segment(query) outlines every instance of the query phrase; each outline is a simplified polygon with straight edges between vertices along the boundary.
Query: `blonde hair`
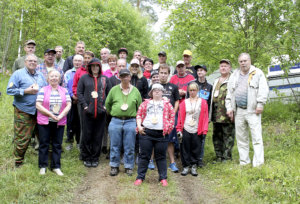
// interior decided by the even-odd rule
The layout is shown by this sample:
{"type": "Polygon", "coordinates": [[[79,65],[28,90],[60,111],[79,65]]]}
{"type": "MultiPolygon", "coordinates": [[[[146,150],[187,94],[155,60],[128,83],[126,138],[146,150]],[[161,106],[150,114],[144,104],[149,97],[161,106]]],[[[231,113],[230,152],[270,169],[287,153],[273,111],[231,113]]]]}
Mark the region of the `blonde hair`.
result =
{"type": "MultiPolygon", "coordinates": [[[[140,80],[143,76],[143,74],[141,69],[139,65],[138,66],[137,76],[140,80]]],[[[130,64],[129,69],[129,70],[132,76],[132,67],[130,64]]]]}
{"type": "Polygon", "coordinates": [[[59,84],[61,80],[61,75],[59,71],[54,69],[52,69],[48,72],[47,79],[48,84],[49,82],[49,78],[50,74],[52,74],[54,72],[58,73],[59,77],[59,84]]]}
{"type": "Polygon", "coordinates": [[[191,82],[188,86],[188,90],[193,89],[199,90],[199,87],[197,83],[195,82],[191,82]]]}

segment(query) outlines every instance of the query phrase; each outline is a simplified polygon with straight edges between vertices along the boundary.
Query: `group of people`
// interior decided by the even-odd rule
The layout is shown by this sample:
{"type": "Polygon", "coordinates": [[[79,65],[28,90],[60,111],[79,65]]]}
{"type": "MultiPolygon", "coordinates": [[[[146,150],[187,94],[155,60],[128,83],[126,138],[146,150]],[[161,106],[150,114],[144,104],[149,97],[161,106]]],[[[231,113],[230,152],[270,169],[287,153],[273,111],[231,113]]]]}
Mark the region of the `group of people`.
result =
{"type": "Polygon", "coordinates": [[[117,176],[120,171],[120,164],[124,163],[125,173],[131,177],[136,160],[138,165],[137,176],[134,186],[141,185],[148,169],[155,169],[154,160],[157,166],[161,185],[167,187],[167,151],[169,158],[169,169],[173,172],[179,172],[175,159],[175,150],[180,152],[182,167],[181,175],[185,176],[189,174],[197,176],[197,167],[204,167],[204,148],[209,122],[213,122],[213,141],[217,162],[225,162],[232,159],[232,150],[236,136],[241,165],[250,164],[248,126],[251,132],[254,152],[253,167],[262,165],[264,161],[261,121],[261,115],[268,96],[268,86],[263,72],[252,65],[250,55],[243,52],[238,58],[239,68],[232,73],[229,59],[221,59],[219,69],[221,75],[211,86],[206,79],[207,67],[203,65],[191,66],[192,54],[191,50],[183,50],[183,60],[177,61],[175,69],[166,63],[167,55],[164,51],[159,52],[157,64],[137,50],[133,54],[133,59],[127,64],[128,49],[119,48],[117,55],[111,54],[108,48],[101,49],[99,59],[90,51],[86,51],[84,41],[78,41],[75,47],[75,54],[64,60],[62,58],[63,50],[61,46],[45,50],[43,61],[34,54],[36,45],[35,40],[27,40],[24,48],[26,55],[17,59],[13,66],[13,73],[8,83],[7,94],[14,96],[14,147],[15,166],[19,167],[23,164],[26,151],[33,135],[39,137],[39,166],[41,175],[46,174],[48,163],[48,155],[51,151],[51,169],[58,175],[62,175],[60,159],[65,125],[67,125],[67,143],[66,150],[71,150],[75,139],[80,152],[80,157],[85,167],[98,167],[101,152],[109,153],[110,176],[117,176]]]}

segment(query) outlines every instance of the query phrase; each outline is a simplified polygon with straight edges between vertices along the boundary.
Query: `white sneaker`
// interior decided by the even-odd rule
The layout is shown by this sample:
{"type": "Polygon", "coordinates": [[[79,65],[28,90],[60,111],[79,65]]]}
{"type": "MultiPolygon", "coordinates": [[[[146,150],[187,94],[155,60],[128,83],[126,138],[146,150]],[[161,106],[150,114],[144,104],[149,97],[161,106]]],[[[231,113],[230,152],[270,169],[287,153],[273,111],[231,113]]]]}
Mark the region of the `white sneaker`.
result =
{"type": "Polygon", "coordinates": [[[40,168],[40,173],[38,174],[42,175],[45,175],[46,171],[46,168],[40,168]]]}
{"type": "Polygon", "coordinates": [[[53,169],[53,173],[54,171],[57,175],[62,176],[64,175],[60,169],[58,167],[57,169],[53,169]]]}

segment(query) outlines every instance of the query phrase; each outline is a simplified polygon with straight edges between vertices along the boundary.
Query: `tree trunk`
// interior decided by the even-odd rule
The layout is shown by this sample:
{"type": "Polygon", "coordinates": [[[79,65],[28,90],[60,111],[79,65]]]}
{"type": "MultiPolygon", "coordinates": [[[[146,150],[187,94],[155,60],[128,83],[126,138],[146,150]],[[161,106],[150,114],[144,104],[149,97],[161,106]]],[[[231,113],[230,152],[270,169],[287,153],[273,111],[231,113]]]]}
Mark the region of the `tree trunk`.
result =
{"type": "Polygon", "coordinates": [[[5,74],[7,69],[6,64],[7,64],[7,60],[10,46],[13,33],[15,25],[15,21],[11,22],[12,26],[11,26],[7,36],[6,44],[3,54],[2,62],[2,66],[3,74],[5,74]]]}

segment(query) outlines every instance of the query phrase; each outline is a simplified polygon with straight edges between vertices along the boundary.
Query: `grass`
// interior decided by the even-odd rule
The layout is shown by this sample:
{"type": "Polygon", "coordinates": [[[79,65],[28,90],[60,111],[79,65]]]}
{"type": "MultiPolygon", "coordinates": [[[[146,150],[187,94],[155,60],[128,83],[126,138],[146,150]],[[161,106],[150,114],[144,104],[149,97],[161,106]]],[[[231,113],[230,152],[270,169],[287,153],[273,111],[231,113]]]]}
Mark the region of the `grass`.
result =
{"type": "MultiPolygon", "coordinates": [[[[241,167],[238,163],[238,154],[236,145],[233,150],[233,161],[226,163],[211,164],[215,156],[212,141],[212,125],[206,139],[205,156],[206,167],[198,170],[199,175],[196,179],[205,187],[217,195],[224,197],[227,203],[299,203],[300,185],[300,147],[299,143],[300,137],[299,131],[300,111],[297,105],[283,104],[279,102],[274,102],[265,106],[263,117],[263,134],[265,153],[265,164],[258,168],[247,166],[241,167]]],[[[13,110],[12,103],[13,97],[5,95],[8,78],[0,75],[0,90],[3,94],[0,98],[0,176],[0,203],[58,203],[69,202],[74,193],[74,189],[80,185],[87,174],[86,170],[78,159],[78,151],[75,149],[70,152],[62,154],[62,170],[66,176],[60,177],[49,171],[44,177],[39,176],[37,153],[31,146],[26,153],[24,166],[19,169],[14,169],[14,162],[12,153],[13,149],[12,141],[13,137],[13,110]]],[[[132,185],[136,177],[118,176],[118,194],[114,195],[117,203],[151,203],[153,198],[158,203],[186,203],[187,201],[179,197],[181,189],[178,175],[168,173],[169,187],[164,190],[160,185],[153,186],[157,178],[157,171],[148,171],[146,180],[139,189],[132,185]],[[153,192],[157,192],[159,196],[154,198],[153,192]]],[[[107,161],[100,165],[109,165],[107,161]]],[[[251,148],[251,158],[253,153],[251,148]]]]}

